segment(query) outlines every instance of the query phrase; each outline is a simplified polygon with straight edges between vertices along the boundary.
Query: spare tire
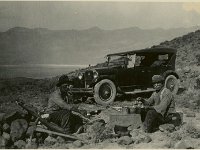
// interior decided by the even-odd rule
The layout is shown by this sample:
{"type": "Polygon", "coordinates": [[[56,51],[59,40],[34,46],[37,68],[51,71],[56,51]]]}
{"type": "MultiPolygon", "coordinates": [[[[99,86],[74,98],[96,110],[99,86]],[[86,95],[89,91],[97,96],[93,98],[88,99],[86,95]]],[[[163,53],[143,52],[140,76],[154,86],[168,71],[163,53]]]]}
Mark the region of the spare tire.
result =
{"type": "Polygon", "coordinates": [[[179,87],[179,80],[173,75],[168,75],[165,79],[165,87],[170,90],[173,94],[174,95],[176,95],[178,91],[179,87]]]}
{"type": "Polygon", "coordinates": [[[94,98],[96,102],[97,103],[103,105],[108,105],[112,103],[113,103],[114,99],[115,101],[116,93],[116,87],[115,85],[111,80],[107,79],[103,79],[94,86],[94,98]]]}

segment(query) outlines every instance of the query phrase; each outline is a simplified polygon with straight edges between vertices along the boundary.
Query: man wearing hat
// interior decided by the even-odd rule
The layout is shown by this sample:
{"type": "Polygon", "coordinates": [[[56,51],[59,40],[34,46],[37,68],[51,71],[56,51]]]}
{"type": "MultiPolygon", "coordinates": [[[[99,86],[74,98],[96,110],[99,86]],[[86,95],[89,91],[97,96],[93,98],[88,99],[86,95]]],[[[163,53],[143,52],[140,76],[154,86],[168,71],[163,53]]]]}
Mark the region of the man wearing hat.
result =
{"type": "Polygon", "coordinates": [[[141,113],[141,117],[142,117],[144,131],[150,133],[154,131],[160,124],[164,123],[165,118],[170,114],[175,113],[175,103],[174,98],[172,92],[168,89],[164,87],[164,78],[160,75],[154,75],[152,78],[153,88],[154,86],[155,91],[148,100],[146,100],[139,98],[138,100],[142,101],[144,105],[145,110],[141,113]]]}
{"type": "Polygon", "coordinates": [[[68,84],[67,84],[69,80],[67,75],[62,75],[59,79],[59,80],[55,88],[55,91],[50,95],[47,108],[46,111],[47,114],[49,114],[48,120],[56,124],[64,129],[65,129],[66,133],[70,133],[69,134],[73,133],[83,124],[82,119],[78,116],[72,114],[71,111],[79,111],[76,105],[72,106],[71,104],[68,104],[69,100],[69,96],[70,96],[68,92],[68,84]]]}

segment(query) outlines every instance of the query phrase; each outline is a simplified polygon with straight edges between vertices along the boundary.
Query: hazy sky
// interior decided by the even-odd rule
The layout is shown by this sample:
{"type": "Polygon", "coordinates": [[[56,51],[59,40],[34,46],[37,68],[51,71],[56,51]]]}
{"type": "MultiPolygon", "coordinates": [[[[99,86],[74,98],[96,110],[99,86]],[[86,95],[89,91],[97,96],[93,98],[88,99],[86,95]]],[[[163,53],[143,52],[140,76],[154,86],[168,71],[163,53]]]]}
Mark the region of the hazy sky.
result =
{"type": "Polygon", "coordinates": [[[156,27],[166,28],[187,27],[200,25],[200,3],[181,3],[173,2],[169,3],[149,2],[141,2],[143,3],[135,2],[40,2],[37,1],[33,2],[0,2],[0,31],[5,31],[10,28],[17,26],[33,28],[37,28],[39,27],[43,28],[56,29],[86,29],[95,26],[105,29],[113,29],[130,27],[137,26],[141,28],[158,28],[156,27]]]}

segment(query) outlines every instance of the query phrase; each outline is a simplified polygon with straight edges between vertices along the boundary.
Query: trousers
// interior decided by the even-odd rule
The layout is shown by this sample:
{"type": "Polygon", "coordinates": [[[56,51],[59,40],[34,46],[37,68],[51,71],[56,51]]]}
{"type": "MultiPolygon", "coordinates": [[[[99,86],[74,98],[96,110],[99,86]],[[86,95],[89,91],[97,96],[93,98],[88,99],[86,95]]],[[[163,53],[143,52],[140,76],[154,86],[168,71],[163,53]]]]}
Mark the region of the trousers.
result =
{"type": "Polygon", "coordinates": [[[61,127],[65,130],[66,133],[71,134],[75,132],[76,132],[77,129],[82,125],[83,125],[83,123],[82,119],[78,116],[72,114],[71,111],[67,110],[58,110],[54,112],[49,115],[49,119],[48,119],[49,121],[54,123],[61,127]]]}
{"type": "Polygon", "coordinates": [[[143,124],[143,128],[145,132],[150,133],[154,132],[159,126],[160,125],[164,123],[164,117],[159,113],[157,113],[155,109],[148,109],[150,110],[142,111],[141,113],[141,117],[143,124]]]}
{"type": "Polygon", "coordinates": [[[159,126],[159,125],[167,123],[172,124],[175,126],[177,126],[181,125],[182,121],[182,119],[179,113],[173,113],[169,114],[164,117],[159,113],[157,113],[155,109],[150,109],[146,110],[142,110],[141,113],[141,119],[143,123],[144,131],[150,133],[155,131],[159,126]]]}

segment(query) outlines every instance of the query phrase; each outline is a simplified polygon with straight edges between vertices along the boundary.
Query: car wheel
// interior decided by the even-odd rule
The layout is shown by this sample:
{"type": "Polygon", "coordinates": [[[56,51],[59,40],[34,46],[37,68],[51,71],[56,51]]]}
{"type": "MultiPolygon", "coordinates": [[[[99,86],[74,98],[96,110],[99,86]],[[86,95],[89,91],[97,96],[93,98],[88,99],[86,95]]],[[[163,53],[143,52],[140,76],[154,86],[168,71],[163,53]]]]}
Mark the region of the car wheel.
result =
{"type": "Polygon", "coordinates": [[[106,105],[111,104],[114,100],[116,96],[116,88],[115,84],[110,80],[108,79],[104,79],[102,80],[95,85],[94,90],[94,98],[96,102],[97,103],[102,105],[106,105]]]}
{"type": "Polygon", "coordinates": [[[170,75],[166,77],[165,82],[165,87],[168,89],[175,95],[177,94],[179,86],[179,81],[174,75],[170,75]]]}

